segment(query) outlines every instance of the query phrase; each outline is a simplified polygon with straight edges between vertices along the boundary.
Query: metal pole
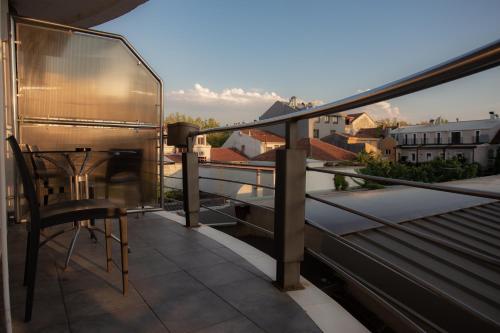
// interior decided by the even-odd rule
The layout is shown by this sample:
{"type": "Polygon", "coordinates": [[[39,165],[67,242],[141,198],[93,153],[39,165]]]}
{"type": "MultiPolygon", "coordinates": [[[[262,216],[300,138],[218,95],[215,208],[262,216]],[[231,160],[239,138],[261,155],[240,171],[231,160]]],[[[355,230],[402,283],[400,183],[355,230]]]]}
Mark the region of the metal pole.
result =
{"type": "Polygon", "coordinates": [[[186,219],[186,227],[192,228],[199,226],[199,212],[200,208],[199,191],[199,180],[198,157],[193,151],[193,142],[194,138],[188,137],[188,145],[187,152],[182,153],[182,164],[183,186],[183,194],[184,208],[186,219]]]}
{"type": "MultiPolygon", "coordinates": [[[[0,235],[2,275],[2,282],[3,298],[5,322],[5,332],[12,333],[11,307],[10,300],[9,265],[7,227],[7,214],[6,179],[5,161],[6,151],[5,133],[6,135],[5,116],[6,112],[8,112],[5,93],[6,89],[4,77],[6,65],[6,45],[3,41],[1,47],[2,65],[0,72],[1,77],[0,82],[2,85],[0,93],[0,106],[3,110],[0,113],[0,136],[1,140],[0,145],[0,228],[0,235]]],[[[6,17],[5,13],[7,9],[6,1],[0,1],[0,16],[0,31],[9,25],[2,22],[6,17]]]]}
{"type": "Polygon", "coordinates": [[[294,290],[303,288],[300,283],[300,265],[303,260],[304,252],[305,210],[306,153],[304,150],[298,149],[297,144],[299,133],[297,120],[286,124],[286,148],[276,150],[276,180],[275,203],[275,218],[274,229],[277,265],[276,270],[276,280],[275,285],[282,290],[294,290]]]}

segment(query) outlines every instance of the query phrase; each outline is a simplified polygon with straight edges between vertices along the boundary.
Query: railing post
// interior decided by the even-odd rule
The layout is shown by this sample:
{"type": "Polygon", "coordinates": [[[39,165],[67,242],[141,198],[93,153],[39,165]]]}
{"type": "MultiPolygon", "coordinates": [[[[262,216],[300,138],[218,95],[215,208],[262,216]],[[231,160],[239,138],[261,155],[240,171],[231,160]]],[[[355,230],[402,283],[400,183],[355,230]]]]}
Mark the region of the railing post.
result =
{"type": "Polygon", "coordinates": [[[276,271],[276,286],[283,290],[301,289],[300,278],[300,265],[303,260],[304,250],[305,206],[306,157],[306,152],[296,147],[299,137],[298,125],[296,121],[291,121],[286,124],[286,148],[276,150],[276,175],[275,198],[275,217],[274,232],[277,264],[276,271]]]}
{"type": "Polygon", "coordinates": [[[187,152],[182,153],[182,165],[183,187],[183,196],[184,208],[186,219],[186,227],[192,228],[199,226],[199,211],[200,207],[199,192],[199,180],[198,157],[193,151],[194,137],[187,137],[187,152]]]}
{"type": "Polygon", "coordinates": [[[186,227],[198,227],[200,205],[199,194],[199,180],[198,157],[193,151],[194,139],[194,134],[199,131],[199,127],[185,122],[177,122],[179,123],[167,124],[167,144],[172,145],[176,147],[186,149],[182,154],[182,175],[183,197],[183,201],[186,223],[186,227]]]}

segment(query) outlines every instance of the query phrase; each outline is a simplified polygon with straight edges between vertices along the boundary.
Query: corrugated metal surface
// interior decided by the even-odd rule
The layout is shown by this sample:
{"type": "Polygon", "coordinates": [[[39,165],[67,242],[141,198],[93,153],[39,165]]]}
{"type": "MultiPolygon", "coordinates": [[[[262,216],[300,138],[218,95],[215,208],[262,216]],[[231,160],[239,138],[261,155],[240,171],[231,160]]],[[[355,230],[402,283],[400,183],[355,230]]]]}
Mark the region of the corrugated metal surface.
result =
{"type": "MultiPolygon", "coordinates": [[[[462,305],[480,317],[487,318],[500,326],[500,267],[487,264],[480,260],[445,247],[416,237],[403,231],[386,226],[351,234],[344,237],[348,240],[398,267],[418,280],[424,285],[435,290],[439,290],[443,297],[447,297],[462,305]]],[[[402,225],[463,246],[493,257],[500,258],[500,203],[492,203],[476,207],[463,209],[452,212],[405,222],[402,225]]]]}

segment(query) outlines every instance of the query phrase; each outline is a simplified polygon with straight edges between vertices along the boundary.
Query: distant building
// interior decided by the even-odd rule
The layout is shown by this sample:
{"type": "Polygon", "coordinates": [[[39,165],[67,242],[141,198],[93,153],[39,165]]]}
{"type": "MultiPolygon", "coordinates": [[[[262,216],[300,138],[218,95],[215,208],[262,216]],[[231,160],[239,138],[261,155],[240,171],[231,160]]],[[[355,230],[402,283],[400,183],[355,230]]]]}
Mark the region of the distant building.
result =
{"type": "MultiPolygon", "coordinates": [[[[352,152],[333,145],[327,143],[317,139],[311,138],[302,138],[298,143],[298,148],[305,150],[307,154],[307,158],[319,161],[323,161],[327,162],[338,161],[352,160],[356,158],[356,154],[352,152]]],[[[276,150],[280,148],[278,148],[266,152],[251,159],[254,161],[263,161],[274,162],[276,159],[276,150]]]]}
{"type": "MultiPolygon", "coordinates": [[[[362,128],[371,128],[376,127],[375,121],[366,113],[347,114],[342,113],[328,115],[299,121],[299,136],[302,138],[316,138],[320,139],[333,133],[342,133],[355,134],[362,128]]],[[[298,102],[297,98],[292,97],[289,102],[277,101],[258,119],[263,120],[293,113],[309,108],[314,107],[314,104],[308,103],[298,102]]],[[[285,125],[280,124],[266,127],[263,129],[281,136],[285,136],[285,125]]]]}
{"type": "Polygon", "coordinates": [[[491,167],[495,158],[497,149],[500,143],[500,120],[497,115],[491,112],[490,119],[451,122],[445,123],[441,122],[437,124],[431,121],[429,124],[397,128],[391,131],[391,135],[397,140],[397,160],[415,163],[429,161],[437,157],[441,157],[447,159],[454,157],[463,158],[470,162],[476,162],[485,167],[491,167]]]}
{"type": "Polygon", "coordinates": [[[374,154],[392,160],[394,160],[393,156],[395,155],[394,149],[397,143],[389,134],[389,129],[380,127],[375,128],[365,128],[359,129],[355,135],[351,135],[343,133],[338,133],[336,132],[321,139],[321,140],[330,144],[335,145],[355,153],[365,152],[374,154]]]}
{"type": "MultiPolygon", "coordinates": [[[[193,152],[197,154],[201,162],[205,161],[210,160],[211,145],[208,143],[206,135],[199,135],[195,137],[193,148],[193,152]]],[[[186,148],[177,148],[173,146],[168,146],[165,140],[164,151],[164,155],[180,155],[186,148]]]]}
{"type": "Polygon", "coordinates": [[[248,129],[246,130],[234,131],[225,142],[222,148],[232,148],[237,150],[242,154],[251,158],[267,151],[281,147],[285,144],[285,140],[283,137],[271,132],[258,129],[248,129]]]}

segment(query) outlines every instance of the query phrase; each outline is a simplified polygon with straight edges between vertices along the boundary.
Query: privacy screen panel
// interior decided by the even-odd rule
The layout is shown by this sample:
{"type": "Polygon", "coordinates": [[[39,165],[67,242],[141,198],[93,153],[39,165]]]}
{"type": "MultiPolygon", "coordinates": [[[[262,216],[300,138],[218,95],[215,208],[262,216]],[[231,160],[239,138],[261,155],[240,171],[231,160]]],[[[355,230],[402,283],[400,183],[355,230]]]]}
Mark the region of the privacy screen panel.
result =
{"type": "MultiPolygon", "coordinates": [[[[16,26],[17,91],[17,117],[18,138],[21,143],[33,146],[42,151],[66,150],[73,151],[78,148],[91,148],[87,163],[87,167],[118,150],[135,152],[133,157],[114,158],[102,163],[88,177],[96,199],[109,195],[110,199],[132,209],[144,207],[158,207],[161,190],[160,163],[160,134],[162,114],[162,83],[120,37],[107,34],[79,31],[49,24],[33,22],[28,19],[19,19],[16,26]]],[[[71,153],[71,158],[78,169],[86,154],[71,153]]],[[[64,164],[64,155],[53,153],[50,158],[64,164]]],[[[46,159],[47,168],[55,169],[53,165],[46,159]]]]}
{"type": "Polygon", "coordinates": [[[23,117],[72,119],[129,122],[160,124],[160,104],[161,84],[120,39],[18,23],[17,28],[17,48],[19,116],[23,117]]]}

